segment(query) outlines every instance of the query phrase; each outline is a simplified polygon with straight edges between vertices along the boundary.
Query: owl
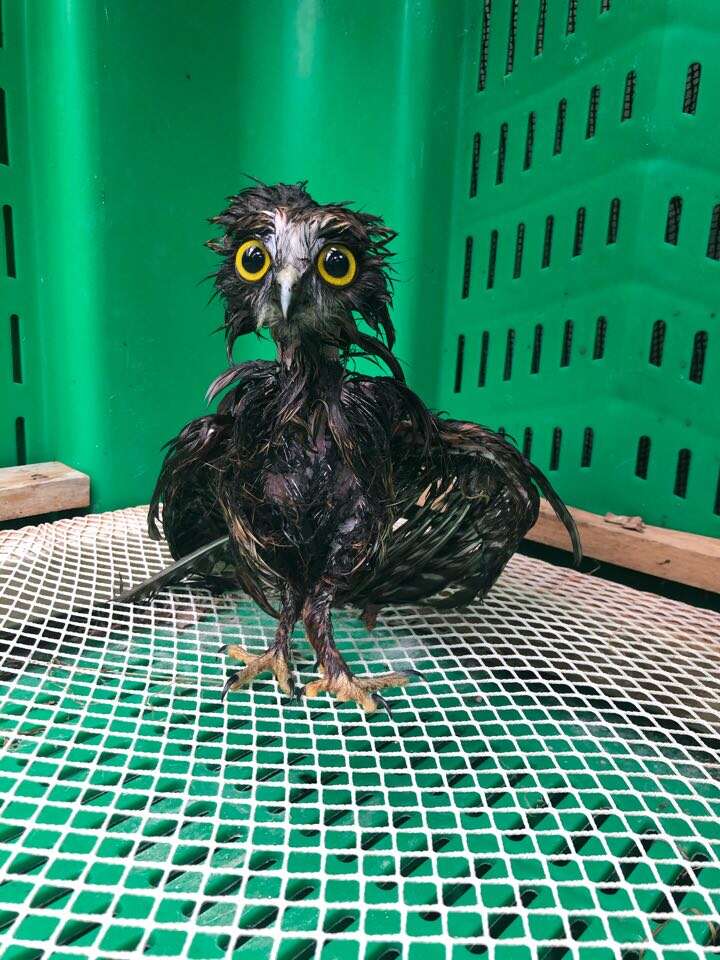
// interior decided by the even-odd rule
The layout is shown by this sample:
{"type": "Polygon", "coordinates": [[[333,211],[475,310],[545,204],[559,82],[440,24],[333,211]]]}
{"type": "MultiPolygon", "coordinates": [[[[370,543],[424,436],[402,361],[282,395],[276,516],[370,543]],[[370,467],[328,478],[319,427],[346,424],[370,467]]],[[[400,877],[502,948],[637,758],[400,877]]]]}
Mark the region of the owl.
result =
{"type": "Polygon", "coordinates": [[[393,350],[395,336],[391,316],[390,243],[396,235],[377,217],[342,204],[319,204],[302,184],[254,185],[229,198],[228,208],[212,220],[221,233],[208,244],[221,258],[214,284],[225,305],[224,328],[230,365],[208,389],[217,411],[189,422],[169,445],[149,510],[149,535],[166,539],[176,563],[118,599],[129,601],[147,597],[159,588],[192,576],[213,589],[241,589],[278,621],[273,642],[260,654],[232,644],[223,651],[244,666],[229,676],[222,695],[244,688],[260,673],[271,672],[284,694],[310,698],[326,692],[370,712],[386,703],[380,691],[405,684],[416,676],[414,670],[355,676],[334,643],[332,608],[356,607],[370,629],[382,607],[404,605],[459,606],[486,595],[538,515],[540,492],[548,499],[569,532],[577,559],[581,549],[574,521],[544,475],[507,439],[484,426],[435,415],[407,385],[393,350]],[[290,637],[299,620],[315,652],[318,676],[301,688],[295,684],[290,637]],[[276,359],[232,363],[233,343],[249,333],[273,339],[276,359]],[[377,375],[358,372],[355,361],[362,356],[377,363],[377,375]]]}

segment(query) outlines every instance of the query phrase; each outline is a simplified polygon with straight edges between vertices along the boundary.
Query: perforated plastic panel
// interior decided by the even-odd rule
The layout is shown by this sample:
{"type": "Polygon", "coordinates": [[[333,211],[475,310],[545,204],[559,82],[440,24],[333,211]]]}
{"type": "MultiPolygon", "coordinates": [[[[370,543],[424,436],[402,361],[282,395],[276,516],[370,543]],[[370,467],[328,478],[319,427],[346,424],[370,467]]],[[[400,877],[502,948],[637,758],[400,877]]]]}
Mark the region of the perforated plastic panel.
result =
{"type": "MultiPolygon", "coordinates": [[[[720,950],[720,617],[516,556],[486,604],[447,614],[387,610],[372,636],[348,613],[336,617],[341,647],[350,664],[367,671],[414,665],[427,680],[390,695],[394,714],[365,717],[352,705],[335,706],[328,698],[285,706],[269,681],[219,701],[227,665],[218,654],[220,644],[234,638],[260,648],[273,632],[273,622],[244,601],[184,589],[162,594],[150,607],[102,606],[118,580],[136,580],[168,559],[144,534],[144,510],[137,509],[0,534],[1,753],[0,766],[0,922],[4,960],[169,956],[247,960],[472,960],[476,958],[696,958],[720,950]]],[[[298,638],[298,667],[304,678],[314,671],[308,646],[298,638]]]]}
{"type": "Polygon", "coordinates": [[[720,164],[715,142],[720,116],[720,40],[716,6],[703,0],[502,0],[477,0],[466,23],[469,37],[462,78],[448,291],[444,323],[445,353],[439,405],[459,415],[504,427],[551,478],[567,501],[593,511],[642,515],[651,523],[720,537],[720,420],[717,415],[720,369],[717,290],[720,282],[720,164]]]}

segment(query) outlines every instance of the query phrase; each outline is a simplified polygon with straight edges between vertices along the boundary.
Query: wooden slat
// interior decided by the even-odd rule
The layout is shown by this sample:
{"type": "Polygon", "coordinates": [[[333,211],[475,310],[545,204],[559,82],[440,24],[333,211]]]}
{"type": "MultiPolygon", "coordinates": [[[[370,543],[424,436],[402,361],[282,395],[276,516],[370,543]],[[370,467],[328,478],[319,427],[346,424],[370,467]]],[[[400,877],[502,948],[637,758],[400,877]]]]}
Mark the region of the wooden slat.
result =
{"type": "MultiPolygon", "coordinates": [[[[646,525],[641,531],[627,529],[600,516],[580,509],[570,508],[579,530],[584,554],[592,558],[669,580],[715,592],[720,592],[720,540],[713,538],[646,525]]],[[[571,550],[567,532],[547,502],[542,500],[539,521],[526,537],[531,540],[567,550],[571,550]]]]}
{"type": "Polygon", "coordinates": [[[51,512],[82,508],[90,505],[90,484],[88,476],[59,462],[46,462],[13,467],[0,468],[0,521],[29,517],[51,512]]]}

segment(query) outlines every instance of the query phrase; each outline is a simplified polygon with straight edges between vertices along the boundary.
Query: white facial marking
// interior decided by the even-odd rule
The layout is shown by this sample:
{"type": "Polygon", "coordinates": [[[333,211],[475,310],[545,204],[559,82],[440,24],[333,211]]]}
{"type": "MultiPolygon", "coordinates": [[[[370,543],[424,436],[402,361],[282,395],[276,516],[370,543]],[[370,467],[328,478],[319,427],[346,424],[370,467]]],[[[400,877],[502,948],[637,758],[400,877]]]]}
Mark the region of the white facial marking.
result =
{"type": "Polygon", "coordinates": [[[276,279],[280,292],[280,303],[283,315],[286,319],[291,300],[293,288],[300,276],[300,272],[292,264],[286,264],[276,275],[276,279]]]}
{"type": "Polygon", "coordinates": [[[311,237],[307,221],[300,221],[288,220],[287,213],[284,209],[280,208],[275,212],[274,225],[274,240],[275,246],[274,259],[281,267],[287,264],[291,264],[302,271],[303,267],[307,265],[309,258],[309,249],[311,237]]]}

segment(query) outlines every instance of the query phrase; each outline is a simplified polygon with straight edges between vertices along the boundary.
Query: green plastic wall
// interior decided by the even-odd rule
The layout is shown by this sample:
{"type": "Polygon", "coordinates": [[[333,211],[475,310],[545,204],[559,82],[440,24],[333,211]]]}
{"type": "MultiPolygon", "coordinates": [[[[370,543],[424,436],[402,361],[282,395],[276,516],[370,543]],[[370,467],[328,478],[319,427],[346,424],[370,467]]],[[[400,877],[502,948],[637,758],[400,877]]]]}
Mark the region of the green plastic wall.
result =
{"type": "Polygon", "coordinates": [[[550,477],[569,503],[602,513],[641,514],[649,523],[720,536],[720,333],[717,316],[720,284],[720,238],[712,217],[720,198],[720,96],[720,23],[716,6],[700,0],[568,0],[485,2],[473,5],[461,85],[452,227],[439,397],[457,415],[504,427],[550,477]],[[683,200],[676,243],[665,242],[668,210],[671,197],[683,200]],[[688,67],[701,64],[694,113],[686,96],[688,67]],[[611,203],[620,201],[615,242],[608,242],[611,203]],[[662,320],[665,338],[650,360],[653,329],[662,320]],[[586,209],[582,250],[576,248],[577,211],[586,209]],[[535,115],[531,162],[526,162],[528,117],[535,115]],[[558,104],[567,101],[562,139],[557,143],[558,104]],[[603,349],[595,349],[599,317],[606,328],[603,349]],[[632,105],[626,104],[626,85],[632,72],[635,78],[632,105]],[[532,373],[537,326],[543,341],[532,373]],[[551,243],[546,251],[547,217],[553,217],[551,243]],[[518,225],[524,229],[521,256],[518,250],[518,225]]]}
{"type": "MultiPolygon", "coordinates": [[[[718,18],[703,0],[657,0],[645,4],[605,0],[380,0],[297,0],[148,3],[137,0],[4,0],[0,77],[5,96],[7,155],[0,151],[0,190],[13,219],[16,277],[0,276],[0,464],[58,458],[90,474],[96,511],[148,500],[163,444],[188,419],[204,411],[204,388],[225,363],[219,303],[208,304],[213,257],[201,244],[212,232],[206,220],[250,174],[268,181],[307,179],[318,200],[351,199],[382,216],[401,233],[396,245],[398,350],[411,384],[434,407],[506,429],[550,475],[567,501],[593,510],[644,515],[645,521],[710,534],[720,533],[717,298],[720,261],[707,254],[713,208],[720,200],[720,156],[714,144],[720,118],[718,18]],[[698,61],[702,71],[694,113],[683,112],[688,66],[698,61]],[[676,195],[683,201],[677,243],[665,242],[668,202],[676,195]],[[652,329],[659,319],[666,325],[660,364],[648,362],[652,329]],[[689,377],[697,334],[706,336],[700,383],[689,377]],[[18,316],[22,366],[20,383],[8,317],[18,316]],[[627,75],[636,72],[631,115],[621,120],[627,75]],[[524,170],[527,121],[536,115],[532,163],[524,170]],[[576,214],[586,208],[582,252],[573,255],[576,214]],[[610,203],[620,200],[616,242],[607,242],[610,203]],[[521,273],[515,278],[517,227],[525,228],[521,273]],[[567,100],[562,144],[556,149],[559,100],[567,100]],[[602,357],[595,357],[598,316],[607,324],[602,357]],[[539,366],[530,373],[537,326],[543,327],[539,366]],[[488,279],[492,231],[497,231],[494,277],[488,279]],[[552,241],[543,266],[547,217],[553,217],[552,241]],[[479,385],[483,335],[487,344],[484,385],[479,385]],[[638,477],[638,443],[643,436],[647,455],[638,477]],[[25,445],[16,442],[18,417],[24,426],[25,445]],[[592,130],[587,123],[593,95],[597,107],[592,130]]],[[[245,342],[236,356],[268,353],[266,345],[245,342]]]]}

